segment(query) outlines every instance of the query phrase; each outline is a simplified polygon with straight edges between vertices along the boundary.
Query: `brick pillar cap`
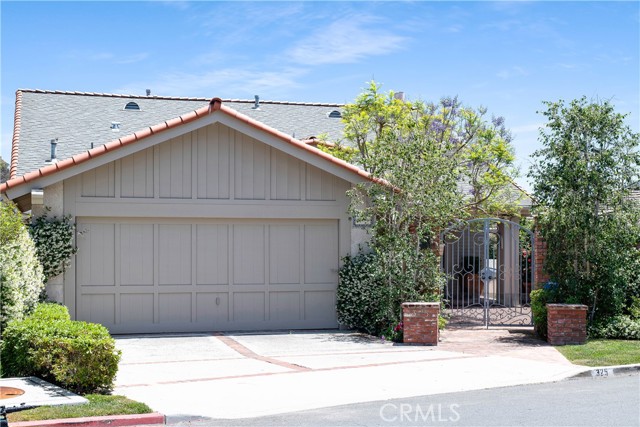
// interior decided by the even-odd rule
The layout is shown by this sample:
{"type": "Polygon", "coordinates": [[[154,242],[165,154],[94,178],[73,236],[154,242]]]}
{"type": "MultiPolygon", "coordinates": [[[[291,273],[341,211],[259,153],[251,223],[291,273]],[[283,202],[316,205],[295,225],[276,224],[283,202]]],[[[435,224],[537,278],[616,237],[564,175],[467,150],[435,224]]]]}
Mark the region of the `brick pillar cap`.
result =
{"type": "Polygon", "coordinates": [[[406,303],[402,303],[402,307],[426,307],[424,306],[431,307],[439,307],[441,303],[437,302],[404,302],[406,303]]]}
{"type": "Polygon", "coordinates": [[[589,308],[585,305],[579,304],[562,304],[555,303],[551,304],[546,304],[547,308],[566,309],[581,310],[585,310],[589,308]]]}

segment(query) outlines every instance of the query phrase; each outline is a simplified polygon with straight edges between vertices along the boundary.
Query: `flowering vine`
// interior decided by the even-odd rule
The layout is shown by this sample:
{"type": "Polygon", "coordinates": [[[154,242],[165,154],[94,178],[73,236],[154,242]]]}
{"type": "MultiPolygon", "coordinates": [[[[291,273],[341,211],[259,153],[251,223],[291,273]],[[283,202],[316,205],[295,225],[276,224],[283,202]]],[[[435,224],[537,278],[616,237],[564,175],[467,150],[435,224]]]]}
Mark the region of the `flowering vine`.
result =
{"type": "Polygon", "coordinates": [[[77,251],[74,242],[75,225],[71,220],[71,216],[65,216],[59,219],[55,216],[49,218],[47,214],[51,209],[47,207],[45,214],[32,220],[29,229],[31,237],[35,244],[39,260],[43,267],[46,282],[51,278],[63,273],[69,265],[71,258],[77,251]]]}

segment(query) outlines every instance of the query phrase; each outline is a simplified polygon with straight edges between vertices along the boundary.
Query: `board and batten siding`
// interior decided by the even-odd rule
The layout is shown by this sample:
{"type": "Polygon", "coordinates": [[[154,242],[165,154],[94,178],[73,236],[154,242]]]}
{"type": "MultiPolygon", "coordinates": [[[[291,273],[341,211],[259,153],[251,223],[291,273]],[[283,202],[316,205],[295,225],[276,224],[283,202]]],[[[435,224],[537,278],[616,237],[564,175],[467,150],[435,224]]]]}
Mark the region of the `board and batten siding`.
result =
{"type": "Polygon", "coordinates": [[[213,124],[86,172],[80,175],[80,197],[85,203],[91,198],[133,199],[245,200],[329,201],[345,200],[344,192],[351,186],[347,182],[329,173],[221,124],[213,124]]]}
{"type": "Polygon", "coordinates": [[[114,333],[251,329],[271,329],[336,327],[335,298],[340,258],[351,252],[351,224],[347,214],[349,182],[223,124],[215,123],[160,143],[65,180],[64,185],[64,210],[77,220],[79,234],[77,240],[79,251],[65,277],[64,300],[75,318],[103,323],[114,333]]]}

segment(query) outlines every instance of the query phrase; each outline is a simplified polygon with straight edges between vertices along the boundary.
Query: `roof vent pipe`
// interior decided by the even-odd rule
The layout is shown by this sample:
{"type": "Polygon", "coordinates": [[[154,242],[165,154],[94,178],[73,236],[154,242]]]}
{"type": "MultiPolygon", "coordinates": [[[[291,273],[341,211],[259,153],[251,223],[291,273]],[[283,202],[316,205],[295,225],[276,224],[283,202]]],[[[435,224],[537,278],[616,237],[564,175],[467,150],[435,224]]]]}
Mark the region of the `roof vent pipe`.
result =
{"type": "Polygon", "coordinates": [[[150,96],[151,95],[151,91],[150,89],[146,89],[146,96],[150,96]]]}
{"type": "Polygon", "coordinates": [[[56,153],[58,140],[56,137],[56,139],[52,139],[50,142],[50,161],[53,162],[57,161],[56,153]]]}
{"type": "Polygon", "coordinates": [[[394,98],[401,101],[405,101],[405,93],[403,91],[399,91],[394,94],[394,98]]]}
{"type": "Polygon", "coordinates": [[[255,95],[255,101],[253,109],[259,109],[260,107],[260,100],[259,95],[255,95]]]}

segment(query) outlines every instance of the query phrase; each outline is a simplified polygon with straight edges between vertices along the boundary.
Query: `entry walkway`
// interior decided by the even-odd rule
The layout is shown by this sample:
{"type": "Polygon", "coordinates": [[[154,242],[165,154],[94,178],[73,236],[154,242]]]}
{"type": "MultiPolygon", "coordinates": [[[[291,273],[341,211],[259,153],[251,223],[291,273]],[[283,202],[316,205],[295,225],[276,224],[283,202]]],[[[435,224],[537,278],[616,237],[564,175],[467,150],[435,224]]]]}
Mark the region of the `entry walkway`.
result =
{"type": "Polygon", "coordinates": [[[168,416],[169,423],[185,419],[214,418],[230,419],[245,418],[355,403],[487,388],[555,381],[577,374],[585,369],[571,364],[552,347],[537,339],[526,329],[475,330],[449,329],[442,334],[441,346],[433,347],[397,345],[364,335],[344,331],[235,334],[134,336],[116,337],[117,345],[124,353],[117,379],[115,392],[146,403],[153,409],[168,416]]]}

